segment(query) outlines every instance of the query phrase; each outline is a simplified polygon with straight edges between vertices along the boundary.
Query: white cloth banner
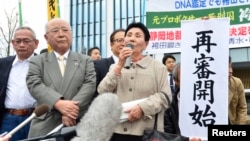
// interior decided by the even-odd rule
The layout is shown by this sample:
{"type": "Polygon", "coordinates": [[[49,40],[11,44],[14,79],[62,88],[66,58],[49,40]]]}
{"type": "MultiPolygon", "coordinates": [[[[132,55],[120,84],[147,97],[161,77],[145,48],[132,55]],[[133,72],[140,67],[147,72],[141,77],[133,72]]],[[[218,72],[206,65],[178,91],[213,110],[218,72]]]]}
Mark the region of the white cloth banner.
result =
{"type": "Polygon", "coordinates": [[[180,101],[180,109],[179,122],[182,134],[190,137],[194,136],[201,137],[205,140],[207,140],[207,131],[208,125],[223,124],[228,124],[228,76],[229,42],[228,43],[229,35],[229,24],[230,20],[227,18],[213,18],[215,19],[203,20],[189,20],[181,22],[182,39],[181,44],[182,44],[181,53],[181,78],[180,101]]]}

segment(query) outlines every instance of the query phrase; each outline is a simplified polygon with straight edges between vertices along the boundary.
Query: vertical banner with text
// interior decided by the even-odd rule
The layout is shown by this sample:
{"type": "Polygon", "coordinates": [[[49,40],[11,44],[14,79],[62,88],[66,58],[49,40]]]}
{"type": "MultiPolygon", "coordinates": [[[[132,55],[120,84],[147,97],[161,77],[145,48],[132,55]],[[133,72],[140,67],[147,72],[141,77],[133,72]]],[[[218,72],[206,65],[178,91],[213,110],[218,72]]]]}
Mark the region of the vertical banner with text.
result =
{"type": "Polygon", "coordinates": [[[230,18],[214,18],[214,19],[204,20],[187,20],[181,22],[182,39],[181,44],[183,45],[181,49],[181,78],[179,122],[180,122],[181,133],[185,136],[191,137],[194,136],[201,137],[205,140],[207,140],[207,129],[209,125],[217,125],[219,124],[228,125],[228,75],[229,41],[228,43],[229,35],[230,18]]]}
{"type": "MultiPolygon", "coordinates": [[[[48,20],[49,21],[54,18],[60,17],[60,11],[59,4],[59,0],[47,0],[47,6],[48,20]]],[[[51,46],[49,44],[48,46],[48,52],[51,52],[52,50],[51,46]]]]}

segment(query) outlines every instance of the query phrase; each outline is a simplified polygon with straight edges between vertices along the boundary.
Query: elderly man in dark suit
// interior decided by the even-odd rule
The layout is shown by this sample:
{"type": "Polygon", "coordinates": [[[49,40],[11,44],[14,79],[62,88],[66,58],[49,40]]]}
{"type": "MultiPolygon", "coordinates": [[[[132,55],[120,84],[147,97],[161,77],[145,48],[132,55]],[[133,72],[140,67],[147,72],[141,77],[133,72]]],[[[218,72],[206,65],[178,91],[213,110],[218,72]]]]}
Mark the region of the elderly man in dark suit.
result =
{"type": "Polygon", "coordinates": [[[32,120],[29,133],[29,137],[35,137],[45,135],[57,127],[57,126],[62,124],[68,127],[77,125],[77,120],[83,116],[87,110],[94,95],[96,86],[96,75],[92,59],[88,56],[70,51],[70,47],[72,43],[72,32],[69,23],[62,19],[56,18],[49,21],[46,26],[46,32],[45,37],[48,44],[52,47],[53,51],[36,56],[31,59],[29,69],[27,76],[27,85],[33,97],[37,100],[38,104],[43,104],[45,103],[49,105],[49,112],[39,117],[32,120]]]}
{"type": "MultiPolygon", "coordinates": [[[[118,57],[120,52],[124,46],[124,40],[125,30],[123,29],[118,29],[114,31],[113,31],[111,35],[110,36],[110,42],[111,50],[113,54],[111,57],[100,59],[102,60],[95,60],[94,63],[96,73],[97,85],[98,87],[98,85],[106,75],[109,70],[110,65],[113,64],[118,61],[118,57]]],[[[96,94],[97,96],[97,91],[96,94]]]]}

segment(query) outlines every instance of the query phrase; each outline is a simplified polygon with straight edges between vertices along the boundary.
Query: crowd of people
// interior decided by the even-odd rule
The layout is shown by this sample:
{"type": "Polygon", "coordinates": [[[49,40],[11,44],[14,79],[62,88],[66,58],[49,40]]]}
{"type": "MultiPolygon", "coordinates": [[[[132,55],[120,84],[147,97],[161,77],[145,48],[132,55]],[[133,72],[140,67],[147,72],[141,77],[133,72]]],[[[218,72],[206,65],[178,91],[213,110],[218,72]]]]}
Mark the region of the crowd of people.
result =
{"type": "MultiPolygon", "coordinates": [[[[0,59],[0,76],[2,79],[0,83],[0,133],[9,132],[29,117],[37,106],[46,103],[49,107],[49,111],[45,114],[33,119],[31,123],[27,125],[11,136],[11,135],[0,137],[0,141],[13,141],[46,135],[55,128],[61,125],[69,127],[76,126],[87,111],[89,106],[94,98],[100,94],[112,92],[117,95],[122,103],[142,99],[146,99],[122,112],[128,113],[128,118],[125,122],[118,123],[114,130],[114,134],[110,138],[111,141],[141,141],[145,129],[153,129],[154,119],[154,115],[158,113],[158,130],[163,132],[176,133],[173,128],[170,116],[167,111],[168,107],[167,101],[161,91],[165,92],[169,96],[177,118],[179,114],[178,106],[180,93],[180,63],[176,63],[175,57],[169,54],[164,56],[161,63],[148,55],[142,54],[149,44],[150,34],[148,29],[142,22],[133,22],[128,25],[126,29],[120,29],[114,30],[110,37],[110,48],[113,53],[111,57],[105,58],[101,58],[99,47],[94,47],[89,50],[87,55],[85,55],[71,51],[70,47],[72,43],[72,31],[69,23],[62,19],[56,18],[49,21],[46,25],[45,38],[47,42],[52,48],[52,52],[44,51],[37,55],[34,51],[38,46],[39,41],[36,37],[35,32],[29,27],[24,26],[16,29],[12,43],[17,55],[0,59]],[[129,68],[124,67],[128,56],[131,60],[129,68]],[[127,44],[132,44],[134,48],[126,47],[127,44]]],[[[247,106],[244,91],[244,86],[239,78],[232,76],[232,65],[230,56],[229,63],[229,124],[246,124],[247,116],[247,106]]],[[[201,138],[192,137],[188,140],[195,141],[200,141],[201,138]]]]}

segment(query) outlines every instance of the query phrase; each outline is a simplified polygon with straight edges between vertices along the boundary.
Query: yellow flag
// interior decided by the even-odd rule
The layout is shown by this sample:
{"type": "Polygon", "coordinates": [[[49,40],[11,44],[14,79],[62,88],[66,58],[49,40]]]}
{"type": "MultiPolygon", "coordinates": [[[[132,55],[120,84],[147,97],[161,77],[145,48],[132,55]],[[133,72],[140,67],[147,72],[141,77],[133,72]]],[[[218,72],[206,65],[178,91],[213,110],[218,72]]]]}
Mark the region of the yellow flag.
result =
{"type": "MultiPolygon", "coordinates": [[[[47,5],[48,17],[48,21],[54,18],[59,18],[60,16],[59,1],[60,0],[47,0],[47,5]]],[[[50,45],[48,45],[48,52],[51,52],[52,50],[52,49],[50,45]]]]}

